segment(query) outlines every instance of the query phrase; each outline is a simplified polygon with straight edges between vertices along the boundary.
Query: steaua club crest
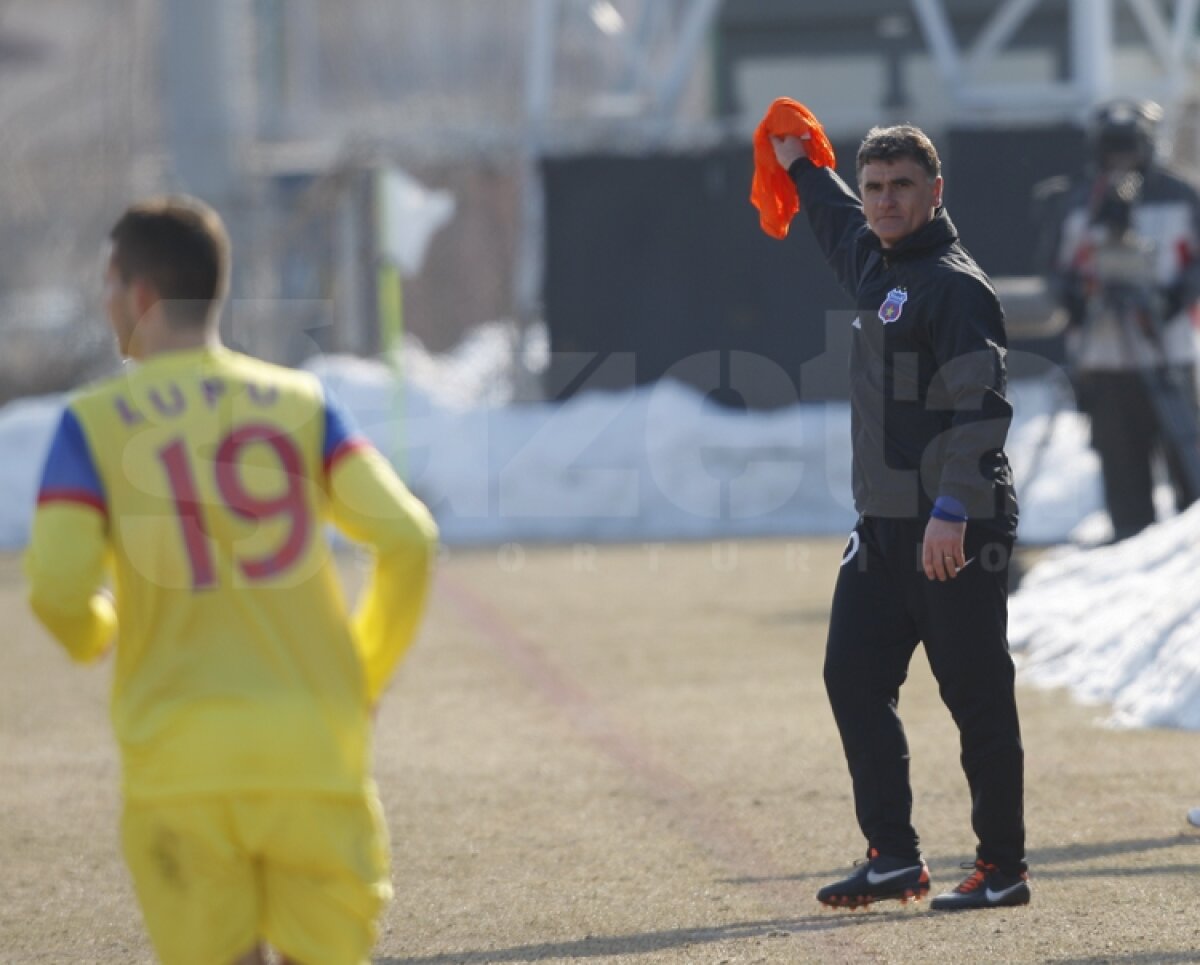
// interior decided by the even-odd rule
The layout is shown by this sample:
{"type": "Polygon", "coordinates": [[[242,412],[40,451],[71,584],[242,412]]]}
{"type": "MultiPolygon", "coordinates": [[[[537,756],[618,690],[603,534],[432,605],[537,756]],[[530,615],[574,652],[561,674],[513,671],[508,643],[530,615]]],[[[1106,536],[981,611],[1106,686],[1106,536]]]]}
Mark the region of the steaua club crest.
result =
{"type": "Polygon", "coordinates": [[[897,321],[900,317],[905,303],[908,297],[906,289],[897,287],[889,291],[885,300],[881,305],[878,311],[878,317],[885,325],[897,321]]]}

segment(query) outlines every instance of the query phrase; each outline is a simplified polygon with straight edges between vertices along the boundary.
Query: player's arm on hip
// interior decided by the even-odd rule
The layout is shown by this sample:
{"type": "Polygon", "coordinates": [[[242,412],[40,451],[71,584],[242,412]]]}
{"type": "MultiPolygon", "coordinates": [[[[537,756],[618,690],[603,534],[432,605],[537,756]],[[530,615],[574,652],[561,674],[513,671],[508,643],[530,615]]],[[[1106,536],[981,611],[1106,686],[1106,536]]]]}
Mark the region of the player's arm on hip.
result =
{"type": "Polygon", "coordinates": [[[427,508],[411,493],[380,453],[369,445],[357,446],[329,469],[330,518],[343,534],[373,551],[374,560],[368,580],[354,615],[354,637],[364,666],[371,702],[375,702],[416,635],[427,597],[437,541],[437,527],[427,508]]]}

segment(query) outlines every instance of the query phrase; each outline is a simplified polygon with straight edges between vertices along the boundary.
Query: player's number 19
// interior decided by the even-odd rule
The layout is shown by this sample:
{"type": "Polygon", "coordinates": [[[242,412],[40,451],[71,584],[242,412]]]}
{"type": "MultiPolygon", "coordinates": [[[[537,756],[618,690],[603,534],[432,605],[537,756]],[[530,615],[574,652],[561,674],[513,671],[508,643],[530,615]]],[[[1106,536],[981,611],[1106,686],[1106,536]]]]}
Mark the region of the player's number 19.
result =
{"type": "MultiPolygon", "coordinates": [[[[224,437],[218,445],[214,463],[215,485],[225,508],[239,519],[263,522],[284,517],[288,524],[287,534],[275,552],[260,557],[239,559],[237,564],[242,574],[251,581],[265,580],[284,571],[300,557],[307,543],[311,526],[311,516],[305,496],[303,459],[294,441],[275,427],[264,424],[245,424],[224,437]],[[250,492],[243,483],[237,464],[247,447],[255,444],[267,445],[278,460],[285,487],[278,495],[262,497],[250,492]]],[[[204,589],[217,585],[216,569],[205,520],[205,510],[185,443],[176,438],[158,451],[170,485],[191,570],[193,589],[204,589]]]]}

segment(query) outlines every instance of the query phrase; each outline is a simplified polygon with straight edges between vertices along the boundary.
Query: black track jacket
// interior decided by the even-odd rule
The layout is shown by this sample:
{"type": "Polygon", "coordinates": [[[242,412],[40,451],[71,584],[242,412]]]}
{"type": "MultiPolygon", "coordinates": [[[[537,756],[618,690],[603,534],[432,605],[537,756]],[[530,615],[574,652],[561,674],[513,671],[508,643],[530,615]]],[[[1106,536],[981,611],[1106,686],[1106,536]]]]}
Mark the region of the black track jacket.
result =
{"type": "Polygon", "coordinates": [[[962,508],[969,518],[1015,536],[1017,507],[1010,466],[1003,449],[1013,413],[1006,396],[1006,338],[1002,310],[991,282],[958,241],[957,231],[942,207],[932,221],[887,250],[869,228],[859,199],[836,173],[801,158],[789,168],[813,231],[833,271],[856,305],[851,360],[852,481],[856,509],[861,515],[894,518],[925,518],[938,498],[962,508]]]}

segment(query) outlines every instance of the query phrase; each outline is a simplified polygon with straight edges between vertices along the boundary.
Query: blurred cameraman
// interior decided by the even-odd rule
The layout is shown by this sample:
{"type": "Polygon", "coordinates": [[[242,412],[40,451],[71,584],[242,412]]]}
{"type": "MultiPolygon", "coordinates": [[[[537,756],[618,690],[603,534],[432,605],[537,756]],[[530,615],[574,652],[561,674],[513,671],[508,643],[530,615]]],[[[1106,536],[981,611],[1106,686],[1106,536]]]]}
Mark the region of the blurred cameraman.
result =
{"type": "Polygon", "coordinates": [[[1093,116],[1088,138],[1090,159],[1086,176],[1054,198],[1048,233],[1041,242],[1052,289],[1069,316],[1068,356],[1081,410],[1091,416],[1092,444],[1100,457],[1105,497],[1116,541],[1132,536],[1155,521],[1152,464],[1156,453],[1163,453],[1179,512],[1200,496],[1195,476],[1179,458],[1178,418],[1169,420],[1177,429],[1165,432],[1161,401],[1164,394],[1174,399],[1175,414],[1194,425],[1197,409],[1193,316],[1200,293],[1200,197],[1194,187],[1156,162],[1154,144],[1162,109],[1154,102],[1123,99],[1102,105],[1093,116]]]}

